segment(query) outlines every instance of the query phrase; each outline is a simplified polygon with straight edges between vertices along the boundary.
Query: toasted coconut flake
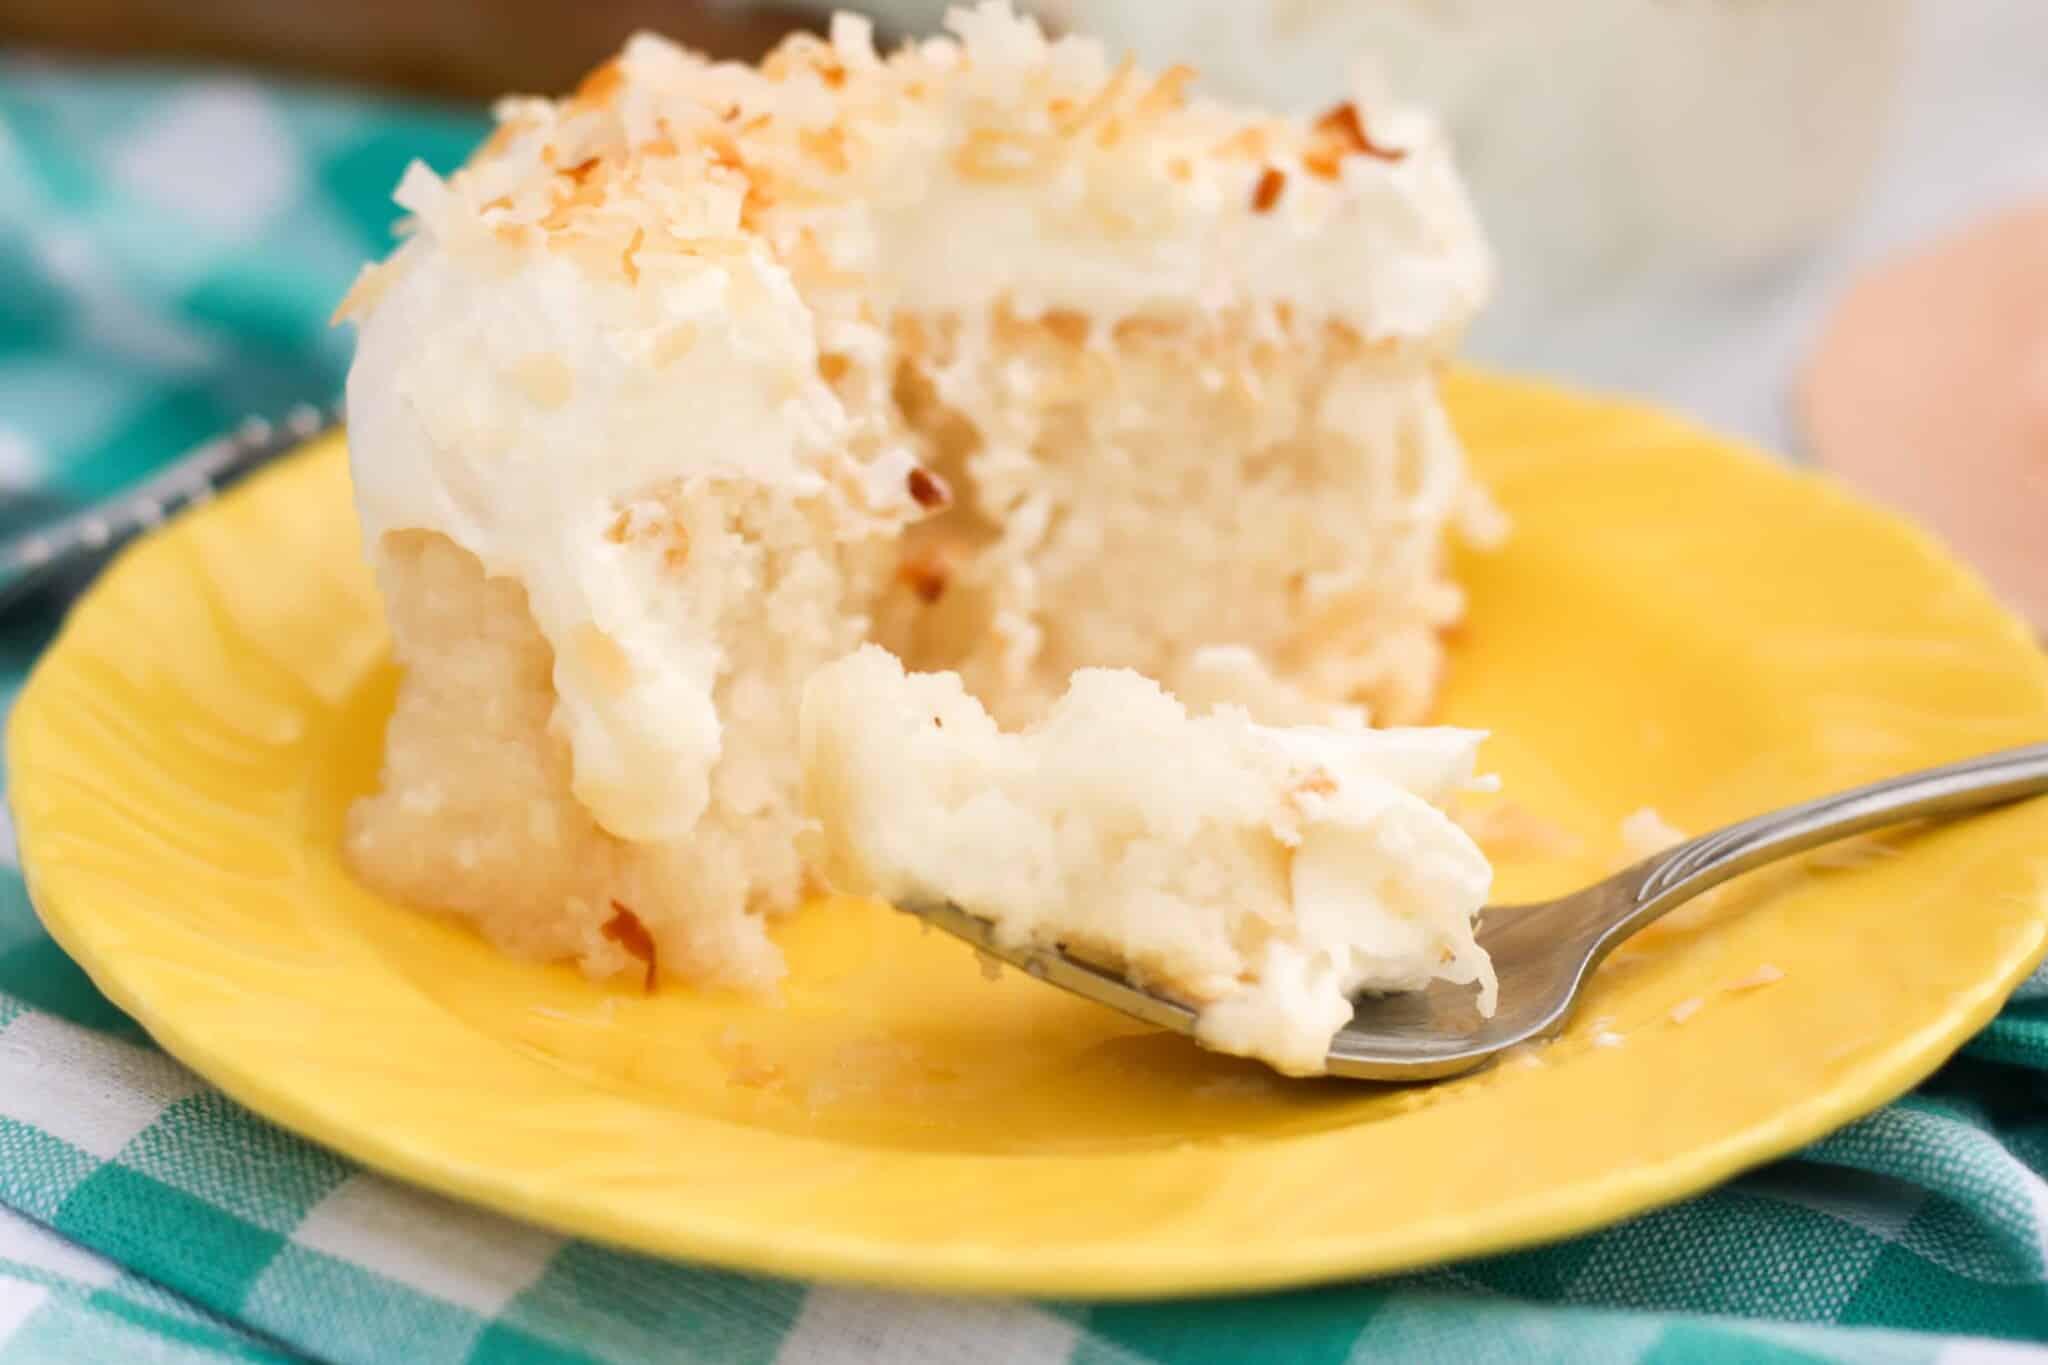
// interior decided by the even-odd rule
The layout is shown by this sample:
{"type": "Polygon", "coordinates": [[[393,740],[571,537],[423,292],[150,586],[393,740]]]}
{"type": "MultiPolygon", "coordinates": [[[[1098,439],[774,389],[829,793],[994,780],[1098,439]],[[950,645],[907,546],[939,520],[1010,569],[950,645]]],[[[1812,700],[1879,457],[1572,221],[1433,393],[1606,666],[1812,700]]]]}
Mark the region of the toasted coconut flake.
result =
{"type": "Polygon", "coordinates": [[[956,172],[966,179],[993,182],[1021,182],[1042,178],[1049,169],[1056,148],[1050,140],[1000,129],[984,127],[972,130],[954,151],[951,161],[956,172]]]}
{"type": "Polygon", "coordinates": [[[1253,211],[1260,213],[1269,212],[1277,204],[1286,185],[1286,174],[1278,168],[1268,167],[1261,175],[1255,186],[1252,202],[1253,211]]]}
{"type": "MultiPolygon", "coordinates": [[[[792,247],[810,215],[848,274],[799,276],[799,289],[857,292],[917,260],[891,261],[863,245],[871,225],[840,222],[878,199],[875,175],[928,176],[930,150],[965,179],[1024,185],[1057,175],[1077,152],[1089,163],[1086,192],[1074,199],[1073,229],[1140,246],[1157,233],[1205,233],[1218,185],[1248,196],[1258,213],[1288,202],[1304,231],[1319,231],[1329,198],[1303,189],[1304,163],[1332,176],[1345,155],[1408,156],[1374,142],[1355,105],[1338,105],[1310,125],[1193,100],[1194,69],[1180,65],[1149,75],[1129,56],[1102,65],[1083,38],[1046,39],[1029,25],[976,9],[951,19],[955,37],[910,45],[884,59],[876,56],[855,20],[839,24],[830,42],[808,34],[786,39],[759,69],[713,63],[649,37],[635,38],[631,56],[600,65],[567,101],[507,100],[488,153],[466,173],[492,203],[482,235],[521,255],[543,242],[600,274],[635,282],[650,258],[627,245],[636,231],[656,250],[670,237],[713,235],[730,216],[726,185],[740,193],[740,227],[762,238],[761,254],[793,270],[792,247]],[[1191,213],[1130,186],[1153,180],[1198,192],[1191,213]],[[1242,159],[1252,163],[1239,191],[1235,172],[1215,163],[1242,159]],[[581,231],[588,245],[560,240],[581,231]]],[[[1338,308],[1373,304],[1368,291],[1352,291],[1338,308]]],[[[1463,295],[1445,300],[1449,312],[1464,308],[1463,295]]],[[[446,215],[427,215],[438,231],[446,215]]]]}
{"type": "Polygon", "coordinates": [[[598,111],[609,106],[625,88],[626,78],[620,61],[616,57],[595,67],[574,91],[566,110],[572,114],[598,111]]]}
{"type": "Polygon", "coordinates": [[[394,280],[396,273],[396,257],[380,262],[371,263],[362,268],[330,316],[329,326],[346,321],[360,321],[373,311],[394,280]]]}
{"type": "Polygon", "coordinates": [[[836,124],[822,131],[805,130],[799,134],[799,146],[806,157],[834,175],[844,175],[850,168],[844,128],[836,124]]]}
{"type": "Polygon", "coordinates": [[[634,911],[618,900],[610,902],[614,914],[599,930],[603,937],[619,945],[630,956],[643,963],[645,968],[644,987],[650,993],[655,990],[658,978],[658,947],[653,936],[634,911]]]}
{"type": "Polygon", "coordinates": [[[1327,178],[1335,178],[1337,165],[1346,156],[1359,154],[1390,162],[1399,162],[1407,156],[1406,150],[1379,146],[1368,134],[1356,105],[1348,100],[1330,108],[1316,120],[1310,132],[1315,145],[1303,161],[1312,171],[1327,178]]]}
{"type": "Polygon", "coordinates": [[[1068,309],[1050,310],[1041,320],[1041,326],[1065,345],[1078,348],[1088,344],[1094,334],[1094,323],[1084,313],[1068,309]]]}
{"type": "Polygon", "coordinates": [[[793,274],[810,284],[826,288],[855,289],[863,282],[860,275],[838,269],[818,242],[814,233],[806,228],[787,253],[786,264],[793,274]]]}
{"type": "Polygon", "coordinates": [[[761,70],[771,81],[784,82],[806,73],[817,77],[828,89],[841,89],[846,83],[846,70],[838,52],[828,41],[808,32],[798,32],[788,36],[762,61],[761,70]]]}
{"type": "Polygon", "coordinates": [[[697,144],[704,149],[713,163],[737,170],[746,165],[736,136],[722,129],[712,128],[699,130],[696,135],[697,144]]]}
{"type": "Polygon", "coordinates": [[[1056,130],[1061,136],[1072,137],[1077,136],[1099,120],[1107,117],[1115,107],[1136,70],[1134,57],[1127,53],[1112,74],[1091,98],[1076,110],[1055,124],[1056,130]]]}
{"type": "Polygon", "coordinates": [[[1339,786],[1329,773],[1319,768],[1297,783],[1293,790],[1295,795],[1301,796],[1311,795],[1325,797],[1336,795],[1339,786]]]}
{"type": "Polygon", "coordinates": [[[580,210],[598,207],[605,201],[605,190],[600,182],[572,182],[573,187],[568,193],[559,195],[550,211],[540,220],[539,226],[547,233],[558,233],[572,225],[580,210]]]}
{"type": "Polygon", "coordinates": [[[1199,76],[1195,68],[1182,64],[1177,64],[1162,72],[1136,106],[1134,116],[1142,120],[1149,120],[1183,108],[1187,101],[1186,88],[1199,76]]]}

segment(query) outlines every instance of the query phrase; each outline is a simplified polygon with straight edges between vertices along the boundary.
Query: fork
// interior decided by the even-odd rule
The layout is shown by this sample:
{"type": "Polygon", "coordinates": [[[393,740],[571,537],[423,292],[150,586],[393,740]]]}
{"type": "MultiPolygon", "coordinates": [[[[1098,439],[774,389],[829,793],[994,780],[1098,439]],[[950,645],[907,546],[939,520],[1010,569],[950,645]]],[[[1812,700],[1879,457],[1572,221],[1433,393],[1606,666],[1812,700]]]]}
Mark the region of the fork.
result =
{"type": "MultiPolygon", "coordinates": [[[[1425,991],[1365,996],[1354,1002],[1354,1017],[1331,1041],[1326,1068],[1331,1075],[1390,1082],[1436,1080],[1472,1070],[1519,1044],[1553,1036],[1567,1023],[1594,968],[1630,935],[1715,886],[1759,866],[1856,834],[1911,821],[1953,817],[2048,792],[2048,743],[2012,749],[1905,775],[1763,814],[1685,842],[1573,894],[1545,902],[1485,908],[1478,921],[1477,942],[1491,955],[1499,982],[1499,1005],[1490,1019],[1479,1016],[1471,987],[1437,982],[1425,991]]],[[[1035,977],[1162,1028],[1193,1036],[1196,1014],[1190,1007],[1053,948],[1004,945],[989,922],[950,902],[899,907],[1035,977]]]]}
{"type": "Polygon", "coordinates": [[[312,437],[335,417],[308,403],[293,407],[280,423],[252,416],[233,431],[179,457],[137,483],[84,508],[0,538],[0,619],[17,609],[77,586],[133,536],[151,529],[184,508],[203,501],[312,437]]]}

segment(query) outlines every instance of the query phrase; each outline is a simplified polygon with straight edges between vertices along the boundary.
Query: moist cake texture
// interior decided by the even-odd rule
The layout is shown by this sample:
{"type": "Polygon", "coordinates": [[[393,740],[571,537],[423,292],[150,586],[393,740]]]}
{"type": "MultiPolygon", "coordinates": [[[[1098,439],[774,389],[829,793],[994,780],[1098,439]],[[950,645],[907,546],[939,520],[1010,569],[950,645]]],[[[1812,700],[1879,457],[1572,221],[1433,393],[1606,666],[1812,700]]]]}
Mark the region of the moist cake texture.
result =
{"type": "Polygon", "coordinates": [[[1322,116],[1287,120],[1196,98],[1190,71],[1142,72],[1083,38],[1051,40],[998,4],[953,13],[951,35],[878,56],[863,20],[840,15],[828,40],[793,37],[757,68],[707,62],[655,37],[637,37],[569,98],[504,100],[496,135],[448,181],[414,166],[398,189],[412,231],[342,305],[361,328],[348,398],[355,493],[403,673],[379,789],[353,810],[348,843],[358,873],[391,896],[466,916],[508,950],[614,972],[763,987],[782,971],[762,920],[801,899],[798,698],[816,671],[875,640],[919,670],[956,670],[982,706],[1012,727],[1043,718],[1076,667],[1133,668],[1204,704],[1239,703],[1261,722],[1410,721],[1426,712],[1460,598],[1444,567],[1448,539],[1496,529],[1437,400],[1435,377],[1487,287],[1487,258],[1439,131],[1419,113],[1334,92],[1322,116]]]}
{"type": "Polygon", "coordinates": [[[1496,988],[1490,964],[1472,936],[1492,878],[1485,856],[1439,806],[1473,783],[1478,733],[1460,730],[1257,725],[1235,706],[1194,717],[1154,682],[1128,670],[1082,669],[1039,724],[1005,734],[952,674],[908,674],[889,653],[870,645],[812,677],[803,698],[802,741],[807,809],[820,828],[818,865],[837,886],[911,907],[948,900],[990,921],[1005,946],[1063,947],[1195,1008],[1198,1038],[1213,1049],[1258,1057],[1291,1074],[1321,1073],[1332,1035],[1350,1020],[1357,992],[1418,990],[1436,979],[1479,985],[1479,1008],[1490,1014],[1496,988]]]}

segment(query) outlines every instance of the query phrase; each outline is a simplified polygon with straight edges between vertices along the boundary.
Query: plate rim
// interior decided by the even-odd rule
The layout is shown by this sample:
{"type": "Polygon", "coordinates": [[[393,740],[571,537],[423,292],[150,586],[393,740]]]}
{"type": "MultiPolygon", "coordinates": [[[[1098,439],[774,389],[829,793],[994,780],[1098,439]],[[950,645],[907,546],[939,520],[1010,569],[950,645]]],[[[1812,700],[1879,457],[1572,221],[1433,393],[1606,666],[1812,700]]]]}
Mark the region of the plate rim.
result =
{"type": "MultiPolygon", "coordinates": [[[[336,1115],[293,1102],[300,1097],[251,1081],[228,1049],[211,1048],[124,990],[98,957],[44,919],[47,929],[101,990],[171,1056],[240,1105],[387,1178],[454,1197],[549,1230],[638,1253],[746,1273],[905,1292],[1119,1302],[1298,1289],[1405,1272],[1552,1243],[1690,1198],[1807,1145],[1899,1098],[1931,1075],[2000,1010],[2012,990],[2042,962],[2048,930],[1998,983],[1981,983],[1974,1000],[1921,1033],[1920,1044],[1862,1091],[1839,1087],[1715,1147],[1698,1147],[1656,1165],[1635,1165],[1594,1185],[1553,1187],[1518,1204],[1496,1205],[1485,1223],[1447,1215],[1411,1224],[1394,1238],[1377,1235],[1359,1252],[1344,1238],[1297,1242],[1287,1253],[1229,1262],[1201,1253],[1176,1266],[1170,1250],[1147,1246],[1147,1260],[1134,1264],[1112,1246],[1091,1254],[1067,1248],[1056,1265],[1019,1272],[1013,1253],[999,1249],[910,1247],[846,1235],[806,1231],[809,1241],[774,1244],[710,1220],[694,1228],[672,1225],[673,1237],[635,1235],[643,1227],[591,1216],[571,1198],[533,1197],[509,1181],[477,1177],[462,1163],[404,1143],[383,1141],[373,1126],[340,1122],[336,1115]]],[[[789,1142],[821,1141],[777,1134],[789,1142]]]]}

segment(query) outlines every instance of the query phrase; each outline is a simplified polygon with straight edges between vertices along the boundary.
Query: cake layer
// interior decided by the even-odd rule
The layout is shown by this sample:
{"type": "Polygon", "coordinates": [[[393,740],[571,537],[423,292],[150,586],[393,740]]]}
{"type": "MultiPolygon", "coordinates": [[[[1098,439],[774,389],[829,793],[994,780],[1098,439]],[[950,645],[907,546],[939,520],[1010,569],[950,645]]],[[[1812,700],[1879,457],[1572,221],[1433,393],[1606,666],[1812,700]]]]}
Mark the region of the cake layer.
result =
{"type": "Polygon", "coordinates": [[[1435,979],[1479,984],[1481,1011],[1492,1012],[1495,980],[1472,929],[1491,882],[1490,866],[1471,839],[1436,806],[1472,782],[1476,732],[1257,725],[1234,707],[1195,717],[1154,683],[1128,671],[1082,670],[1038,726],[1005,734],[952,674],[907,674],[892,656],[871,645],[813,677],[802,706],[806,810],[820,828],[818,866],[835,885],[908,906],[948,901],[992,922],[1002,944],[1065,948],[1195,1007],[1201,1041],[1302,1075],[1321,1072],[1331,1036],[1349,1020],[1355,992],[1421,989],[1435,979]]]}

